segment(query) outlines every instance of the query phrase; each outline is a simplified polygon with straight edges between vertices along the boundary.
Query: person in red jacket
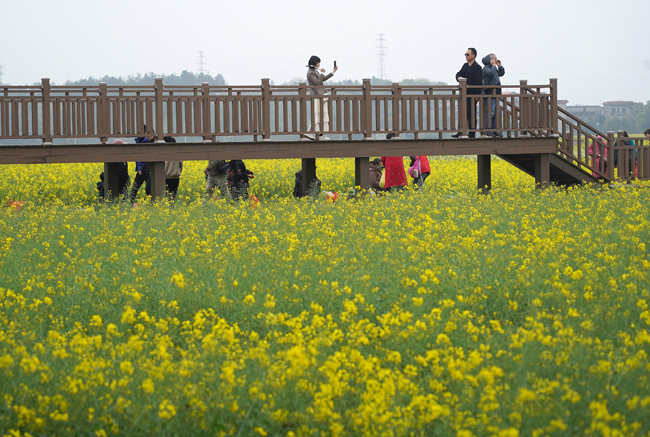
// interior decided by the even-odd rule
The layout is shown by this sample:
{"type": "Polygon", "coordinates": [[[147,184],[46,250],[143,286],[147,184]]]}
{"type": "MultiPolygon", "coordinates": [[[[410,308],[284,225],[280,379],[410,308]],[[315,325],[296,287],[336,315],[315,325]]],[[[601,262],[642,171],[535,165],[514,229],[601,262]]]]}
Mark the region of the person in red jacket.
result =
{"type": "Polygon", "coordinates": [[[410,156],[409,173],[413,179],[413,185],[420,189],[423,188],[424,182],[430,175],[430,165],[427,156],[410,156]]]}
{"type": "MultiPolygon", "coordinates": [[[[399,156],[400,157],[381,157],[381,161],[384,166],[385,181],[384,182],[384,189],[391,191],[396,190],[400,190],[408,186],[407,176],[404,168],[403,157],[399,156]]],[[[394,133],[389,133],[386,137],[387,141],[396,136],[394,133]]]]}

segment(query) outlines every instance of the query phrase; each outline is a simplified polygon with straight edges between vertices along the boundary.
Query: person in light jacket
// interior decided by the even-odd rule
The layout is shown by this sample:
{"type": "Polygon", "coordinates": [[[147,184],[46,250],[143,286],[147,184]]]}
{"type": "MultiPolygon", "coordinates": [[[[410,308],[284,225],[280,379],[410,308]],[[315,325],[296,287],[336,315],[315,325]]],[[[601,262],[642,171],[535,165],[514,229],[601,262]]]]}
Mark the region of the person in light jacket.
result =
{"type": "Polygon", "coordinates": [[[183,161],[165,161],[165,173],[166,191],[170,194],[172,199],[176,197],[180,181],[180,177],[183,169],[183,161]]]}
{"type": "MultiPolygon", "coordinates": [[[[483,85],[490,86],[501,85],[500,77],[505,76],[505,70],[501,63],[497,58],[495,54],[489,54],[482,58],[484,66],[482,70],[482,77],[483,85]]],[[[492,131],[487,132],[487,136],[501,136],[501,134],[495,130],[496,128],[495,112],[496,106],[496,98],[484,98],[485,108],[485,129],[492,129],[492,131]]],[[[484,94],[495,94],[499,95],[502,93],[500,88],[484,88],[484,94]]]]}
{"type": "MultiPolygon", "coordinates": [[[[320,58],[314,55],[310,58],[308,63],[307,80],[309,85],[316,86],[322,86],[324,82],[331,78],[338,69],[338,67],[334,68],[331,73],[324,75],[326,71],[324,68],[320,68],[320,58]]],[[[321,115],[321,106],[323,113],[323,131],[329,131],[329,123],[328,98],[313,98],[313,105],[314,117],[315,123],[314,130],[319,131],[321,127],[320,123],[321,115]]],[[[310,93],[319,96],[327,95],[326,89],[320,88],[310,87],[310,93]]],[[[314,140],[316,135],[307,133],[304,137],[314,140]]],[[[328,140],[329,138],[322,134],[319,134],[320,139],[328,140]]],[[[306,130],[311,131],[311,126],[306,130]]]]}

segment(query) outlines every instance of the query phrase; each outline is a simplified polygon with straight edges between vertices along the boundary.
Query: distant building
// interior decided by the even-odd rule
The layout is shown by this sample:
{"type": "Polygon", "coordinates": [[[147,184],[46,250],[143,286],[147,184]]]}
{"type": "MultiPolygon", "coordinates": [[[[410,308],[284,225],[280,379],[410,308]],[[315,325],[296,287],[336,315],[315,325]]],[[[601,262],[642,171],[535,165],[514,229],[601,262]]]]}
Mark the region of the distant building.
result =
{"type": "Polygon", "coordinates": [[[607,118],[615,115],[624,117],[630,115],[635,104],[633,101],[609,101],[603,103],[603,113],[606,119],[607,118]]]}
{"type": "Polygon", "coordinates": [[[603,115],[603,107],[596,105],[575,105],[571,106],[566,106],[566,110],[580,119],[584,121],[584,122],[593,126],[598,125],[604,120],[603,115]]]}
{"type": "Polygon", "coordinates": [[[568,106],[568,100],[558,100],[558,106],[566,110],[582,120],[587,124],[594,126],[598,126],[608,118],[615,115],[625,117],[630,115],[636,103],[632,101],[612,101],[604,102],[603,106],[595,105],[576,105],[568,106]]]}

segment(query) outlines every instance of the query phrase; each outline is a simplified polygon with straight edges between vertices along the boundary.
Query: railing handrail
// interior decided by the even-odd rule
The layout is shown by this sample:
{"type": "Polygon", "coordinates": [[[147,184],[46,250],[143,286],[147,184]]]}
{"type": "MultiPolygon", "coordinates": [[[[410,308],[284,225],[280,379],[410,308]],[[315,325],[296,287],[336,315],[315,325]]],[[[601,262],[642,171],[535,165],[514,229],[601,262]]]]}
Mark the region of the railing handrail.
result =
{"type": "MultiPolygon", "coordinates": [[[[148,133],[153,134],[160,140],[164,135],[203,136],[206,141],[221,135],[252,135],[270,139],[272,135],[305,134],[313,124],[318,132],[340,134],[362,134],[367,138],[378,132],[446,133],[460,130],[465,136],[470,126],[464,116],[468,89],[503,89],[506,93],[489,95],[500,100],[499,128],[510,132],[543,135],[553,130],[550,122],[553,118],[544,93],[525,95],[532,99],[527,112],[521,112],[516,103],[523,95],[521,85],[469,86],[464,82],[454,85],[421,84],[415,85],[372,85],[368,78],[362,84],[348,85],[271,85],[270,79],[263,79],[261,85],[165,85],[159,77],[153,85],[71,85],[53,86],[45,78],[40,86],[0,86],[0,138],[34,138],[42,135],[44,143],[51,143],[52,138],[100,138],[103,143],[110,137],[130,137],[142,135],[146,123],[148,133]],[[327,91],[327,99],[311,92],[315,89],[327,91]],[[313,108],[315,104],[327,106],[321,112],[313,108]],[[331,115],[327,121],[323,112],[331,115]]],[[[480,123],[478,131],[483,132],[485,101],[481,99],[479,106],[481,114],[472,116],[480,123]]]]}
{"type": "Polygon", "coordinates": [[[599,135],[604,138],[607,138],[607,134],[601,132],[592,126],[587,123],[584,122],[580,119],[566,110],[560,107],[558,107],[558,112],[566,116],[572,120],[570,121],[576,121],[576,125],[578,121],[582,126],[583,126],[592,131],[595,135],[599,135]]]}

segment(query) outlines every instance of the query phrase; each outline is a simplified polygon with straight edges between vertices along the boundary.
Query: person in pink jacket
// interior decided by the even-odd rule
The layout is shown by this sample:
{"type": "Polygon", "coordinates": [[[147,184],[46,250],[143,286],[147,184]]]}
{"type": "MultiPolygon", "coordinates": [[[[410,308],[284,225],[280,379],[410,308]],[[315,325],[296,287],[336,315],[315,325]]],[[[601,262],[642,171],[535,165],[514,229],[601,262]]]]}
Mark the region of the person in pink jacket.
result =
{"type": "MultiPolygon", "coordinates": [[[[600,170],[601,159],[604,159],[603,173],[607,173],[607,158],[608,150],[606,146],[606,143],[603,137],[597,134],[594,141],[589,145],[588,150],[588,160],[594,168],[600,170]]],[[[592,175],[597,178],[600,176],[596,173],[592,171],[592,175]]]]}

